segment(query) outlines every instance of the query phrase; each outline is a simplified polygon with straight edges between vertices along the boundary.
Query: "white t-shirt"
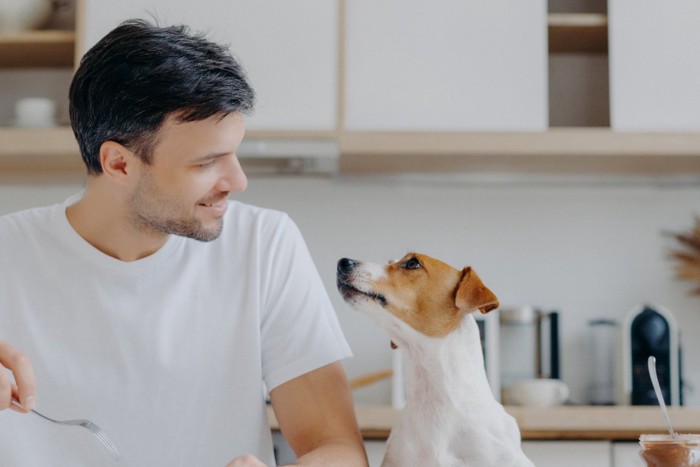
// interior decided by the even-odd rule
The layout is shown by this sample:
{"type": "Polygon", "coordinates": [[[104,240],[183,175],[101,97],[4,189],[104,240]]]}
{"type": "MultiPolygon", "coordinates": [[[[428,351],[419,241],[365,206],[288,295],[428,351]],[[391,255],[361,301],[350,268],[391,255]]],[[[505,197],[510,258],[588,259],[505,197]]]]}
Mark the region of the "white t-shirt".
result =
{"type": "MultiPolygon", "coordinates": [[[[74,198],[64,203],[0,217],[0,337],[29,355],[37,377],[37,410],[55,419],[88,418],[104,430],[124,456],[119,465],[132,467],[221,466],[240,454],[253,453],[269,465],[274,464],[270,431],[266,417],[263,381],[269,390],[295,377],[350,355],[350,350],[299,230],[285,214],[230,201],[221,237],[209,244],[172,235],[157,253],[135,262],[122,262],[97,251],[73,230],[64,213],[74,198]]],[[[115,464],[86,429],[52,424],[33,415],[0,411],[0,467],[94,467],[115,464]]]]}

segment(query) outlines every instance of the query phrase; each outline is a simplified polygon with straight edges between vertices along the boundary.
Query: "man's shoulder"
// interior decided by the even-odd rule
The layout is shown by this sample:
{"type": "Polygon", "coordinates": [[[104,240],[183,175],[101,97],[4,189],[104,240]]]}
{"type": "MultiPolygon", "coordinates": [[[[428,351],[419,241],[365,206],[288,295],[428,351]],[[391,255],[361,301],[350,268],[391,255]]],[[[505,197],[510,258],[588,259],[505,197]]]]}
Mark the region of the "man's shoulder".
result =
{"type": "Polygon", "coordinates": [[[22,230],[31,229],[44,226],[51,223],[52,215],[55,206],[44,206],[22,210],[6,214],[0,216],[0,232],[10,232],[14,230],[22,230]]]}
{"type": "Polygon", "coordinates": [[[45,246],[50,245],[58,230],[53,223],[52,207],[40,207],[14,212],[0,216],[0,255],[4,257],[19,254],[26,254],[28,248],[35,252],[38,245],[45,246]]]}
{"type": "Polygon", "coordinates": [[[293,233],[297,230],[296,225],[287,213],[279,210],[249,204],[238,201],[230,201],[227,212],[224,218],[224,225],[222,233],[217,242],[211,242],[227,248],[232,245],[236,248],[249,248],[254,245],[258,245],[262,248],[268,248],[279,242],[279,238],[287,238],[294,237],[293,233]]]}

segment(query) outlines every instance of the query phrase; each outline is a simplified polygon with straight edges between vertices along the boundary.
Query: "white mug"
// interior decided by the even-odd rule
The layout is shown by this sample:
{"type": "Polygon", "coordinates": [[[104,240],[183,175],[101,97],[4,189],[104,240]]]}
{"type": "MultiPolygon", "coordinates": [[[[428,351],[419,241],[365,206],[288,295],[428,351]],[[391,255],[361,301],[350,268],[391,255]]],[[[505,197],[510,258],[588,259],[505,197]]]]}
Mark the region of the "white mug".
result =
{"type": "Polygon", "coordinates": [[[55,122],[56,104],[52,99],[40,97],[26,97],[18,100],[15,105],[15,109],[16,125],[26,127],[41,127],[54,126],[55,122]]]}
{"type": "Polygon", "coordinates": [[[563,381],[556,379],[529,379],[515,382],[511,387],[510,394],[512,401],[517,405],[541,407],[554,406],[563,404],[568,398],[569,394],[569,388],[563,381]]]}

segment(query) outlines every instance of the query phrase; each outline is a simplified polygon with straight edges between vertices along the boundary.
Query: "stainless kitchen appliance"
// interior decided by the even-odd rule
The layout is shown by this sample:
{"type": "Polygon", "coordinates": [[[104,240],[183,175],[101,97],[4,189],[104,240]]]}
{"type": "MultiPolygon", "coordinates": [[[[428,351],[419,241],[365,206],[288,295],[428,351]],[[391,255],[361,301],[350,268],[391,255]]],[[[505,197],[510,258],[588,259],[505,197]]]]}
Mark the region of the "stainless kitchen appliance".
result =
{"type": "Polygon", "coordinates": [[[511,403],[509,392],[511,385],[520,380],[536,378],[549,378],[558,379],[560,375],[559,350],[559,314],[555,311],[546,312],[529,306],[503,308],[499,310],[500,376],[502,388],[502,402],[506,404],[511,403]]]}
{"type": "Polygon", "coordinates": [[[682,406],[680,338],[678,328],[675,318],[668,310],[656,305],[641,305],[629,311],[622,328],[622,363],[623,373],[621,399],[621,404],[638,405],[658,405],[647,367],[648,356],[656,357],[657,372],[663,396],[667,405],[682,406]]]}
{"type": "Polygon", "coordinates": [[[587,403],[591,405],[613,405],[615,401],[615,382],[618,371],[617,358],[618,352],[617,347],[619,339],[620,327],[617,321],[607,318],[598,318],[588,321],[588,344],[586,350],[586,354],[588,362],[587,397],[587,403]]]}

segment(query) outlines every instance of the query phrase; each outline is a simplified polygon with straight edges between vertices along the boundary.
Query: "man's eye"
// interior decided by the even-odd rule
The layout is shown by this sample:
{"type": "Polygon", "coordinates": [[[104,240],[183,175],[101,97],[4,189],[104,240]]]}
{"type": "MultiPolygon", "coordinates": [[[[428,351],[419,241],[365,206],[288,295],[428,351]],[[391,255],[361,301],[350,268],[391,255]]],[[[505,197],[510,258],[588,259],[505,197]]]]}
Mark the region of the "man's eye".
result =
{"type": "Polygon", "coordinates": [[[411,258],[404,263],[404,268],[407,269],[419,269],[421,266],[420,262],[415,258],[411,258]]]}

